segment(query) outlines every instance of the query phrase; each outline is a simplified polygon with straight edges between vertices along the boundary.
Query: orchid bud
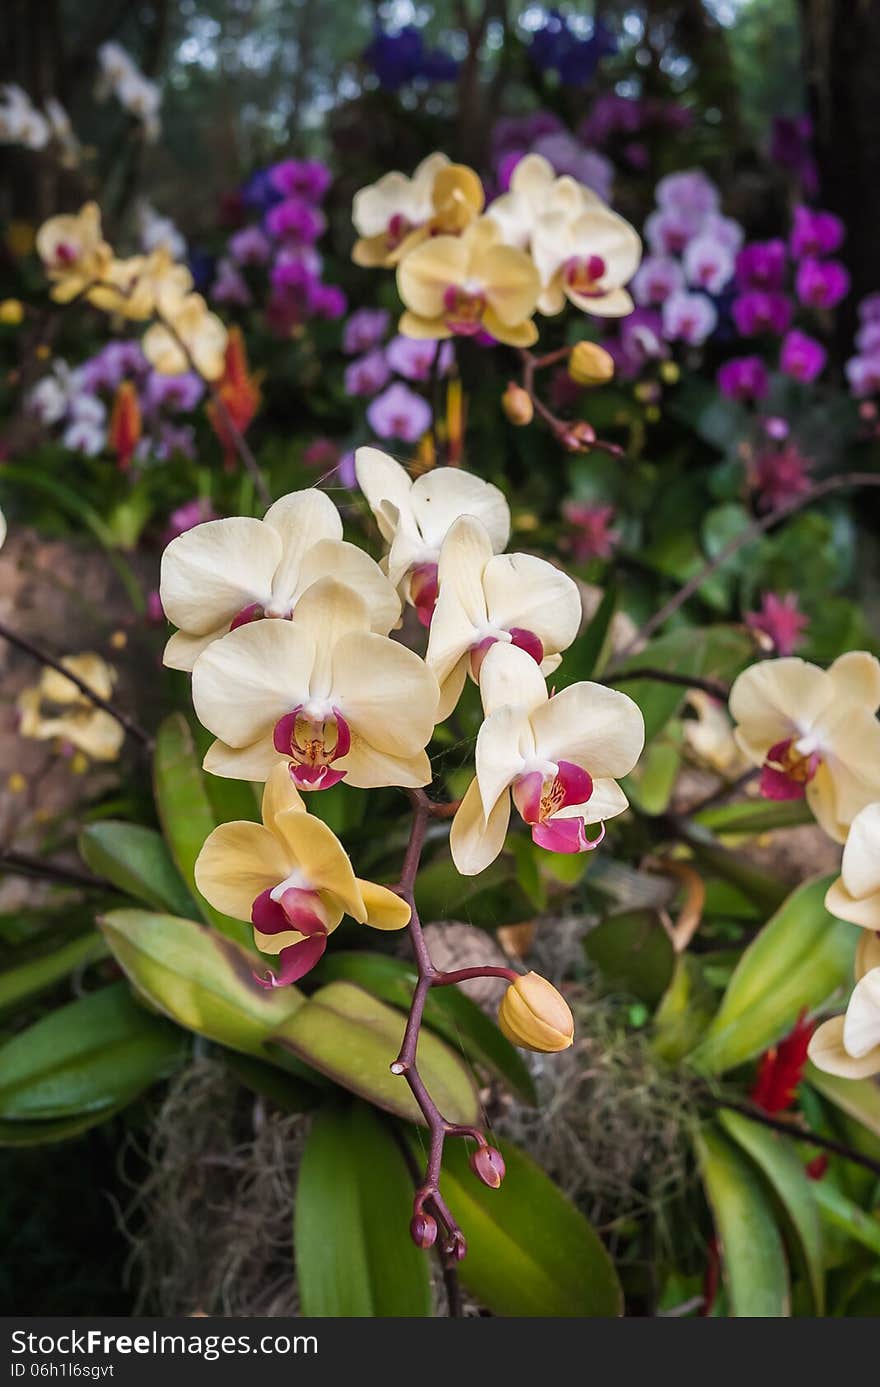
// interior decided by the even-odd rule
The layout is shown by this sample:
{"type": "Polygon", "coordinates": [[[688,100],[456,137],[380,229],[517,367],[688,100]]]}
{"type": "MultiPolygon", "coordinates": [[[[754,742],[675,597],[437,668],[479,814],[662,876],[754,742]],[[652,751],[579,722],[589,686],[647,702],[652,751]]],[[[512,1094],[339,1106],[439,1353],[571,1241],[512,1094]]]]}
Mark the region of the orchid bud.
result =
{"type": "Polygon", "coordinates": [[[0,322],[4,325],[16,326],[20,325],[24,317],[24,309],[22,304],[19,300],[10,298],[0,302],[0,322]]]}
{"type": "Polygon", "coordinates": [[[514,382],[510,382],[506,388],[502,397],[502,407],[507,418],[510,423],[517,426],[525,426],[532,422],[534,414],[534,407],[532,399],[526,390],[514,382]]]}
{"type": "Polygon", "coordinates": [[[514,1044],[541,1053],[557,1052],[568,1048],[573,1043],[574,1023],[571,1011],[563,998],[550,982],[534,971],[519,977],[509,987],[499,1007],[498,1024],[503,1034],[514,1044]]]}
{"type": "Polygon", "coordinates": [[[593,342],[581,341],[573,347],[568,359],[568,375],[580,386],[591,386],[605,384],[614,377],[614,360],[607,350],[593,342]]]}
{"type": "Polygon", "coordinates": [[[679,365],[675,362],[671,361],[665,361],[660,364],[659,371],[660,377],[664,384],[671,385],[677,384],[680,378],[681,373],[679,365]]]}
{"type": "Polygon", "coordinates": [[[505,1162],[500,1152],[496,1149],[487,1145],[481,1145],[470,1156],[469,1163],[475,1175],[488,1187],[494,1189],[499,1188],[506,1172],[505,1162]]]}
{"type": "Polygon", "coordinates": [[[410,1226],[410,1232],[413,1242],[419,1247],[424,1250],[431,1248],[435,1242],[438,1234],[438,1225],[432,1215],[423,1212],[419,1212],[413,1215],[410,1226]]]}
{"type": "Polygon", "coordinates": [[[142,433],[142,419],[136,386],[132,381],[123,380],[117,390],[111,414],[108,432],[108,445],[115,454],[120,467],[124,470],[130,465],[142,433]]]}
{"type": "Polygon", "coordinates": [[[559,440],[567,451],[575,453],[582,452],[588,452],[596,440],[596,434],[594,429],[587,421],[579,420],[562,429],[559,435],[559,440]]]}

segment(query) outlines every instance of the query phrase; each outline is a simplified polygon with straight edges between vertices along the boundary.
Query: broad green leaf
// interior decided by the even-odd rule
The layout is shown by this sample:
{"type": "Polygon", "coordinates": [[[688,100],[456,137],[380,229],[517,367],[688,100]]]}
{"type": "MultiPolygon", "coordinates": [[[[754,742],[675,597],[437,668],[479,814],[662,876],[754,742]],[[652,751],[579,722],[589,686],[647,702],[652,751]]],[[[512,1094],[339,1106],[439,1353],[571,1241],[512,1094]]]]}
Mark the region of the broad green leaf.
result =
{"type": "Polygon", "coordinates": [[[851,1079],[825,1073],[808,1061],[803,1077],[825,1099],[839,1109],[849,1118],[860,1124],[876,1137],[880,1139],[880,1086],[871,1078],[851,1079]]]}
{"type": "Polygon", "coordinates": [[[777,829],[801,826],[814,822],[813,816],[805,799],[789,801],[776,801],[757,799],[722,805],[707,809],[695,815],[694,821],[717,835],[757,835],[777,829]]]}
{"type": "Polygon", "coordinates": [[[605,590],[594,615],[583,632],[569,649],[558,674],[554,674],[553,684],[559,689],[577,681],[596,678],[607,658],[611,642],[610,632],[618,601],[618,590],[612,582],[605,590]]]}
{"type": "Polygon", "coordinates": [[[0,973],[0,1014],[4,1014],[52,987],[76,969],[81,969],[106,956],[108,951],[105,942],[97,932],[90,931],[54,948],[50,952],[20,964],[0,973]]]}
{"type": "Polygon", "coordinates": [[[469,1168],[467,1148],[461,1140],[450,1140],[446,1145],[441,1182],[443,1196],[459,1222],[467,1240],[468,1252],[458,1269],[461,1280],[478,1301],[495,1314],[511,1317],[614,1317],[622,1313],[622,1293],[612,1261],[593,1228],[556,1185],[530,1158],[510,1142],[497,1142],[506,1163],[506,1176],[499,1190],[487,1189],[469,1168]]]}
{"type": "Polygon", "coordinates": [[[267,1099],[284,1112],[295,1113],[310,1111],[322,1100],[318,1086],[251,1056],[228,1050],[224,1055],[224,1062],[229,1072],[253,1092],[267,1099]]]}
{"type": "Polygon", "coordinates": [[[671,981],[676,957],[671,941],[655,911],[647,908],[610,915],[587,934],[584,940],[584,949],[587,955],[599,968],[607,982],[616,989],[630,993],[652,1007],[659,1002],[671,981]]]}
{"type": "Polygon", "coordinates": [[[413,1188],[403,1155],[387,1124],[364,1103],[328,1106],[315,1116],[300,1166],[296,1194],[294,1232],[296,1268],[302,1315],[320,1317],[429,1317],[431,1313],[430,1262],[409,1238],[413,1188]]]}
{"type": "Polygon", "coordinates": [[[721,878],[769,914],[777,910],[788,896],[788,886],[777,878],[755,867],[737,854],[730,851],[712,839],[688,835],[688,841],[698,866],[721,878]]]}
{"type": "MultiPolygon", "coordinates": [[[[432,989],[429,993],[424,1014],[426,1023],[471,1061],[484,1066],[497,1078],[504,1082],[521,1101],[534,1106],[538,1101],[531,1075],[519,1051],[507,1041],[498,1028],[473,1001],[454,985],[432,989]]],[[[316,981],[327,982],[342,979],[356,983],[381,1000],[408,1011],[417,977],[415,965],[375,952],[339,951],[326,955],[311,975],[316,981]]]]}
{"type": "Polygon", "coordinates": [[[88,1112],[101,1112],[130,1099],[157,1080],[171,1073],[183,1056],[185,1041],[178,1030],[136,1004],[126,984],[119,982],[55,1010],[16,1035],[0,1048],[0,1120],[9,1122],[77,1117],[88,1112]]]}
{"type": "Polygon", "coordinates": [[[876,1256],[880,1256],[880,1219],[866,1212],[839,1190],[828,1177],[815,1182],[814,1195],[824,1221],[832,1228],[866,1247],[876,1256]]]}
{"type": "Polygon", "coordinates": [[[706,1125],[695,1139],[696,1154],[709,1202],[713,1212],[720,1248],[724,1280],[728,1290],[732,1314],[736,1317],[786,1317],[789,1313],[789,1291],[787,1269],[782,1242],[761,1176],[752,1162],[717,1127],[706,1125]]]}
{"type": "Polygon", "coordinates": [[[196,860],[206,839],[217,824],[205,784],[205,779],[189,725],[182,713],[173,713],[165,719],[158,730],[154,758],[154,784],[157,810],[164,834],[181,875],[188,886],[203,918],[230,938],[242,944],[250,943],[250,926],[213,909],[204,899],[195,886],[194,869],[196,860]]]}
{"type": "Polygon", "coordinates": [[[735,1142],[753,1159],[764,1175],[785,1212],[791,1240],[800,1264],[805,1268],[817,1315],[824,1314],[825,1294],[822,1231],[814,1193],[815,1183],[809,1179],[795,1147],[789,1138],[769,1130],[739,1113],[729,1110],[720,1110],[718,1120],[735,1142]]]}
{"type": "Polygon", "coordinates": [[[86,826],[81,832],[79,840],[80,854],[92,871],[105,878],[122,891],[152,908],[186,916],[194,914],[194,902],[186,888],[160,834],[150,827],[111,820],[103,820],[86,826]]]}
{"type": "Polygon", "coordinates": [[[515,879],[511,862],[501,857],[479,876],[465,877],[458,873],[446,853],[419,871],[415,886],[416,905],[423,921],[460,919],[488,929],[534,918],[535,908],[528,895],[515,879]]]}
{"type": "Polygon", "coordinates": [[[152,1005],[188,1029],[234,1049],[265,1058],[263,1044],[305,1001],[296,987],[263,989],[254,976],[257,957],[216,931],[192,920],[133,909],[110,912],[98,922],[108,945],[133,985],[152,1005]]]}
{"type": "Polygon", "coordinates": [[[652,1049],[657,1056],[668,1063],[676,1063],[696,1046],[707,1028],[715,1009],[715,996],[706,979],[701,961],[687,952],[676,958],[672,978],[658,1006],[653,1019],[652,1049]]]}
{"type": "Polygon", "coordinates": [[[107,1122],[127,1107],[131,1099],[127,1098],[120,1103],[71,1117],[39,1121],[0,1121],[0,1147],[14,1148],[56,1144],[76,1138],[93,1127],[107,1122]]]}
{"type": "Polygon", "coordinates": [[[622,780],[622,787],[630,800],[644,813],[654,816],[665,813],[680,770],[681,759],[680,746],[670,734],[677,724],[673,724],[664,735],[653,740],[647,747],[636,768],[622,780]]]}
{"type": "MultiPolygon", "coordinates": [[[[418,1122],[424,1121],[404,1077],[389,1072],[403,1038],[405,1017],[351,982],[339,980],[322,987],[279,1027],[271,1037],[271,1052],[288,1051],[350,1091],[403,1118],[418,1122]]],[[[462,1060],[438,1037],[424,1030],[419,1038],[418,1067],[425,1084],[443,1115],[457,1124],[476,1125],[481,1109],[472,1077],[462,1060]]]]}
{"type": "Polygon", "coordinates": [[[823,901],[832,877],[812,879],[797,888],[744,952],[704,1039],[689,1058],[691,1063],[705,1073],[722,1073],[750,1059],[774,1043],[791,1028],[801,1011],[814,1009],[851,977],[858,928],[829,916],[823,901]]]}

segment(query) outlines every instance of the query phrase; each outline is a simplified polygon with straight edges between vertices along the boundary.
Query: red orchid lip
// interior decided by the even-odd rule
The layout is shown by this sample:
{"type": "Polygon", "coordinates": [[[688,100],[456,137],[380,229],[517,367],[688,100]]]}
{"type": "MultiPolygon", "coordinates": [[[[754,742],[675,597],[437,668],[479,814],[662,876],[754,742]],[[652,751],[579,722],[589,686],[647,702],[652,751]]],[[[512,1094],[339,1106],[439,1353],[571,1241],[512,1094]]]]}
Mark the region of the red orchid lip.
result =
{"type": "Polygon", "coordinates": [[[348,724],[337,708],[333,708],[330,715],[324,718],[314,718],[307,715],[302,704],[278,720],[273,731],[273,745],[280,754],[288,758],[291,778],[298,787],[307,790],[320,790],[330,788],[342,780],[348,772],[332,768],[333,763],[347,755],[351,746],[351,732],[348,724]]]}
{"type": "Polygon", "coordinates": [[[762,796],[772,800],[780,801],[801,799],[805,796],[807,784],[813,779],[821,762],[821,756],[815,751],[805,755],[797,751],[794,737],[777,743],[769,749],[759,778],[759,789],[762,796]]]}
{"type": "Polygon", "coordinates": [[[560,760],[556,775],[551,779],[537,770],[521,776],[513,786],[513,799],[524,821],[530,826],[533,840],[537,845],[554,852],[573,853],[593,850],[601,843],[605,835],[605,826],[603,822],[598,839],[587,839],[584,818],[579,816],[558,818],[559,811],[572,805],[585,805],[593,795],[593,781],[588,772],[573,763],[560,760]]]}

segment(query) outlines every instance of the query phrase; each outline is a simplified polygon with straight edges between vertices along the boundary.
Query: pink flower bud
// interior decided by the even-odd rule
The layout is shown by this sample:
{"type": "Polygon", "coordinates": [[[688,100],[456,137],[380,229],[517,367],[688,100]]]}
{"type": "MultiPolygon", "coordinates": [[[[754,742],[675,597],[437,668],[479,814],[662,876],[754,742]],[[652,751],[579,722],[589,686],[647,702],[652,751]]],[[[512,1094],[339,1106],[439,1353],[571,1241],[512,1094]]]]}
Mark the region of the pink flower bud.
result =
{"type": "Polygon", "coordinates": [[[470,1166],[477,1177],[487,1186],[494,1189],[499,1188],[506,1172],[505,1162],[500,1152],[491,1146],[484,1145],[477,1148],[470,1156],[470,1166]]]}
{"type": "Polygon", "coordinates": [[[438,1226],[436,1221],[429,1213],[417,1212],[412,1218],[410,1226],[410,1232],[413,1242],[419,1247],[426,1250],[433,1246],[436,1240],[438,1232],[438,1226]]]}

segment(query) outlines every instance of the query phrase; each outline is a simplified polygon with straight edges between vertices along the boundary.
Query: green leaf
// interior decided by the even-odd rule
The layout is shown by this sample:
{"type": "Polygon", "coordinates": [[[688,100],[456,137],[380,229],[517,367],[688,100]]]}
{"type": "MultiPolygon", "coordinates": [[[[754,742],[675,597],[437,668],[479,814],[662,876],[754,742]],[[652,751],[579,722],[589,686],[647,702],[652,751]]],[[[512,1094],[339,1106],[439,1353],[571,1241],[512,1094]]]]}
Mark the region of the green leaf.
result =
{"type": "MultiPolygon", "coordinates": [[[[425,1121],[403,1077],[390,1073],[390,1066],[399,1051],[405,1027],[405,1017],[354,984],[340,979],[319,989],[272,1034],[270,1054],[286,1050],[357,1095],[409,1121],[425,1121]]],[[[461,1125],[476,1125],[481,1111],[473,1079],[461,1059],[438,1037],[424,1030],[419,1039],[418,1068],[429,1092],[446,1118],[461,1125]]]]}
{"type": "Polygon", "coordinates": [[[735,887],[743,895],[769,913],[777,910],[787,897],[789,887],[777,878],[755,867],[740,856],[723,847],[710,838],[688,835],[688,841],[698,865],[735,887]]]}
{"type": "MultiPolygon", "coordinates": [[[[691,627],[679,629],[649,642],[642,651],[627,658],[614,673],[621,673],[640,668],[652,668],[685,675],[729,679],[746,663],[753,648],[749,635],[733,626],[718,625],[703,628],[691,627]]],[[[641,708],[645,721],[646,743],[650,742],[679,710],[687,693],[686,688],[641,679],[623,682],[619,685],[641,708]]]]}
{"type": "Polygon", "coordinates": [[[709,1202],[712,1208],[720,1247],[723,1273],[733,1317],[786,1317],[789,1313],[789,1289],[786,1263],[781,1239],[761,1177],[750,1160],[714,1126],[705,1126],[695,1139],[696,1154],[709,1202]]]}
{"type": "Polygon", "coordinates": [[[90,1129],[108,1121],[126,1108],[130,1100],[126,1098],[123,1102],[72,1117],[41,1121],[0,1121],[0,1147],[19,1148],[43,1145],[52,1145],[76,1138],[90,1129]]]}
{"type": "Polygon", "coordinates": [[[55,1010],[16,1035],[0,1048],[0,1118],[3,1122],[66,1118],[101,1112],[129,1100],[174,1069],[184,1054],[184,1039],[176,1029],[136,1004],[127,986],[120,982],[55,1010]]]}
{"type": "Polygon", "coordinates": [[[231,1074],[253,1092],[267,1099],[284,1112],[297,1113],[309,1111],[320,1101],[321,1095],[317,1086],[249,1055],[228,1051],[224,1055],[224,1063],[231,1074]]]}
{"type": "Polygon", "coordinates": [[[709,808],[694,816],[694,821],[718,835],[736,834],[757,835],[777,829],[801,826],[815,822],[806,799],[789,801],[751,800],[709,808]]]}
{"type": "Polygon", "coordinates": [[[105,942],[97,932],[91,931],[56,947],[51,952],[11,968],[0,974],[0,1014],[4,1014],[52,987],[76,969],[82,969],[106,956],[108,952],[105,942]]]}
{"type": "Polygon", "coordinates": [[[826,1224],[869,1249],[877,1256],[880,1252],[880,1219],[866,1212],[839,1190],[839,1188],[827,1177],[815,1182],[814,1196],[826,1224]]]}
{"type": "Polygon", "coordinates": [[[241,944],[248,944],[251,936],[250,926],[213,909],[196,889],[194,873],[195,862],[207,837],[217,824],[208,794],[191,730],[182,713],[174,713],[165,719],[158,730],[154,758],[154,788],[159,819],[176,864],[204,919],[230,938],[241,944]]]}
{"type": "Polygon", "coordinates": [[[458,873],[446,854],[419,870],[415,885],[416,904],[423,921],[459,919],[488,929],[532,919],[535,913],[534,904],[514,876],[511,861],[501,858],[477,876],[465,877],[458,873]]]}
{"type": "MultiPolygon", "coordinates": [[[[507,1041],[498,1028],[473,1001],[454,985],[433,989],[429,992],[424,1013],[426,1023],[473,1063],[485,1067],[496,1078],[504,1082],[521,1101],[533,1106],[538,1103],[533,1078],[519,1051],[507,1041]]],[[[324,983],[342,979],[356,983],[381,1000],[408,1011],[417,977],[415,966],[387,955],[357,951],[339,951],[326,955],[310,976],[315,980],[324,983]]]]}
{"type": "Polygon", "coordinates": [[[664,813],[667,808],[680,770],[681,760],[680,746],[669,734],[673,729],[668,729],[666,734],[653,740],[647,747],[637,767],[621,781],[622,787],[630,800],[644,813],[654,816],[664,813]]]}
{"type": "Polygon", "coordinates": [[[259,959],[213,929],[191,920],[134,909],[110,912],[98,921],[110,949],[133,985],[151,1004],[184,1027],[238,1051],[265,1058],[263,1041],[277,1030],[304,1002],[303,994],[293,987],[264,990],[253,975],[259,959]]]}
{"type": "Polygon", "coordinates": [[[154,909],[167,910],[175,914],[193,915],[195,907],[159,833],[149,827],[112,820],[103,820],[83,827],[79,839],[80,854],[92,871],[105,878],[122,891],[154,909]]]}
{"type": "Polygon", "coordinates": [[[554,686],[560,689],[576,681],[594,679],[607,658],[610,645],[610,632],[618,601],[618,590],[612,582],[605,590],[595,613],[583,633],[569,649],[558,674],[554,676],[554,686]]]}
{"type": "Polygon", "coordinates": [[[880,1139],[880,1087],[872,1078],[852,1079],[826,1073],[808,1061],[803,1078],[826,1099],[846,1115],[866,1128],[880,1139]]]}
{"type": "Polygon", "coordinates": [[[815,1182],[810,1180],[790,1139],[767,1129],[734,1111],[720,1110],[718,1119],[727,1132],[759,1167],[772,1189],[784,1211],[798,1262],[804,1267],[812,1295],[815,1313],[823,1316],[825,1303],[824,1256],[821,1225],[814,1195],[815,1182]]]}
{"type": "Polygon", "coordinates": [[[480,1303],[497,1315],[513,1317],[613,1317],[622,1313],[622,1294],[613,1264],[596,1232],[563,1193],[533,1161],[510,1142],[497,1142],[506,1163],[506,1176],[499,1190],[488,1189],[475,1177],[469,1166],[465,1143],[453,1139],[446,1144],[440,1190],[460,1224],[468,1243],[468,1253],[457,1269],[463,1283],[480,1303]]]}
{"type": "Polygon", "coordinates": [[[715,995],[707,981],[700,961],[688,952],[676,957],[674,973],[655,1013],[653,1024],[652,1049],[657,1056],[668,1063],[676,1063],[698,1044],[712,1018],[715,1008],[715,995]]]}
{"type": "Polygon", "coordinates": [[[429,1317],[431,1313],[430,1261],[413,1243],[408,1233],[412,1210],[412,1183],[402,1153],[387,1125],[366,1104],[356,1103],[344,1107],[332,1105],[316,1115],[301,1162],[296,1193],[294,1233],[296,1267],[302,1315],[318,1317],[429,1317]]]}
{"type": "Polygon", "coordinates": [[[744,952],[722,1000],[721,1005],[704,1038],[689,1059],[694,1066],[706,1073],[721,1073],[738,1066],[770,1046],[791,1028],[801,1011],[814,1009],[851,977],[858,928],[829,916],[823,900],[832,879],[828,877],[809,880],[796,889],[744,952]]]}
{"type": "Polygon", "coordinates": [[[610,915],[587,934],[583,944],[587,956],[598,966],[607,982],[616,989],[630,993],[652,1007],[659,1002],[671,981],[675,962],[673,945],[655,910],[645,908],[610,915]]]}

